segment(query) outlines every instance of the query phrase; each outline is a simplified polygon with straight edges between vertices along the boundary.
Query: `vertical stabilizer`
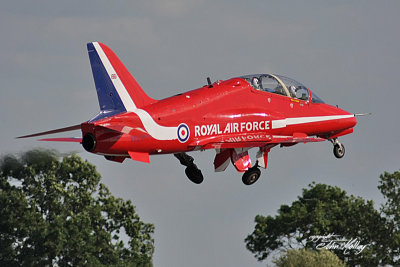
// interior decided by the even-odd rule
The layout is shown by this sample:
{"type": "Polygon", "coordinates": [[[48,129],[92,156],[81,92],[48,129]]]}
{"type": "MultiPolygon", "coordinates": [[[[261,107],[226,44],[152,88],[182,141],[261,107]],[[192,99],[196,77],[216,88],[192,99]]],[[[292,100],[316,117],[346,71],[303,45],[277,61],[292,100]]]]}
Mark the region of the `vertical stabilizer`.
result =
{"type": "Polygon", "coordinates": [[[132,111],[150,104],[156,102],[145,93],[137,82],[127,69],[111,49],[102,43],[94,42],[87,44],[88,51],[99,102],[100,108],[104,117],[107,114],[111,115],[127,111],[132,111]]]}

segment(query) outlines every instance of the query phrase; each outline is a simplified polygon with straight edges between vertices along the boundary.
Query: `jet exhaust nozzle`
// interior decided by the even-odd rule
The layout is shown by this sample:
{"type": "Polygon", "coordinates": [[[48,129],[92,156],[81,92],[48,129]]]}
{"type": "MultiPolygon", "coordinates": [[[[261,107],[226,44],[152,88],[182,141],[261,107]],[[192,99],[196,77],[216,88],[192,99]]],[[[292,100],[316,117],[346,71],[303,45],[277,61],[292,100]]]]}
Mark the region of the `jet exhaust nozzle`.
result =
{"type": "Polygon", "coordinates": [[[86,151],[91,152],[95,150],[96,146],[96,139],[94,135],[89,133],[85,135],[84,136],[82,140],[82,145],[86,151]]]}

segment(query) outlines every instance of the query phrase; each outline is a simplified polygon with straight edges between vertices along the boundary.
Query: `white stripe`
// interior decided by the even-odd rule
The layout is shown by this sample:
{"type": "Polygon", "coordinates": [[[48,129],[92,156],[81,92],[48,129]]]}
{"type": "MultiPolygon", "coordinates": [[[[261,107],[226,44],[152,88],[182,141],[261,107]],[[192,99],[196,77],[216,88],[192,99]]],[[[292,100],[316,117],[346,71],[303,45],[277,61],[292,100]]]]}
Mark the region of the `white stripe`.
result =
{"type": "Polygon", "coordinates": [[[272,123],[271,128],[274,129],[282,128],[286,127],[287,124],[286,119],[282,119],[284,120],[273,120],[272,123]]]}
{"type": "Polygon", "coordinates": [[[121,131],[122,133],[126,134],[130,134],[131,130],[133,130],[133,128],[128,126],[124,126],[121,131]]]}
{"type": "Polygon", "coordinates": [[[138,115],[144,127],[149,134],[154,138],[158,140],[173,140],[178,139],[177,133],[178,127],[168,127],[162,126],[156,123],[150,115],[149,113],[142,109],[137,109],[133,111],[131,111],[138,115]]]}
{"type": "Polygon", "coordinates": [[[288,125],[294,125],[307,123],[318,122],[326,121],[331,120],[343,119],[355,117],[354,116],[353,114],[349,115],[337,115],[323,116],[309,117],[305,117],[289,118],[281,120],[273,120],[272,123],[272,129],[284,128],[288,125]]]}
{"type": "MultiPolygon", "coordinates": [[[[127,111],[132,111],[137,108],[130,96],[125,87],[122,83],[118,75],[117,75],[116,79],[111,79],[111,80],[119,95],[127,111]]],[[[100,45],[99,46],[98,42],[94,42],[93,44],[106,70],[110,78],[112,74],[117,74],[117,73],[111,64],[100,45]]]]}
{"type": "MultiPolygon", "coordinates": [[[[168,127],[162,126],[156,123],[148,112],[142,109],[138,109],[133,101],[124,85],[120,79],[118,75],[117,75],[116,79],[111,79],[111,80],[117,91],[127,111],[135,113],[140,119],[145,129],[154,139],[161,140],[173,140],[178,139],[177,132],[178,127],[168,127]]],[[[111,64],[98,42],[92,42],[110,78],[112,74],[117,74],[117,73],[111,64]]]]}

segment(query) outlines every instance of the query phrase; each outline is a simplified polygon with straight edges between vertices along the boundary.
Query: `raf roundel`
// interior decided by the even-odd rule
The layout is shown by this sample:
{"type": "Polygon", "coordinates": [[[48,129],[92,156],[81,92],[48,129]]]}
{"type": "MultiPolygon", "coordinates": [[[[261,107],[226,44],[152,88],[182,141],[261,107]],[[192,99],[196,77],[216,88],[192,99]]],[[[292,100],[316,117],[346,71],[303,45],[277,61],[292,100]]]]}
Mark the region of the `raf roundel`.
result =
{"type": "Polygon", "coordinates": [[[181,143],[182,143],[186,142],[189,138],[190,136],[190,132],[189,128],[185,123],[181,123],[178,127],[177,131],[178,135],[178,138],[181,143]]]}

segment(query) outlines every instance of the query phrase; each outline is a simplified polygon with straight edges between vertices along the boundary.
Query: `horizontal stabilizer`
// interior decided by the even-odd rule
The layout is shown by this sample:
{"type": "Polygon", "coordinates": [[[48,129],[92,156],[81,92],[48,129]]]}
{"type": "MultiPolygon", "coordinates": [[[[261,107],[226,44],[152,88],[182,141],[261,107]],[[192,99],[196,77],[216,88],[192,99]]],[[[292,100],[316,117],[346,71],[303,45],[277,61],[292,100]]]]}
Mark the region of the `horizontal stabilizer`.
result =
{"type": "Polygon", "coordinates": [[[71,137],[67,138],[51,138],[41,139],[37,141],[47,141],[64,142],[77,142],[82,143],[82,138],[78,137],[71,137]]]}
{"type": "Polygon", "coordinates": [[[81,129],[81,125],[79,124],[80,125],[76,125],[63,128],[47,131],[33,134],[25,135],[26,136],[15,137],[18,138],[26,138],[40,136],[52,134],[58,133],[71,131],[75,130],[79,130],[81,129]]]}

